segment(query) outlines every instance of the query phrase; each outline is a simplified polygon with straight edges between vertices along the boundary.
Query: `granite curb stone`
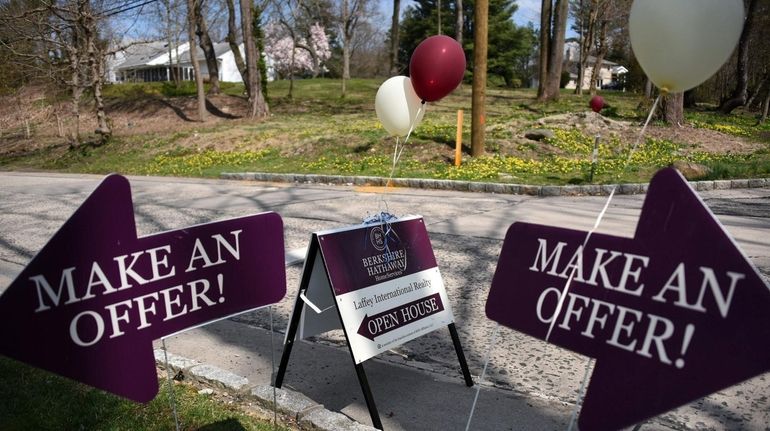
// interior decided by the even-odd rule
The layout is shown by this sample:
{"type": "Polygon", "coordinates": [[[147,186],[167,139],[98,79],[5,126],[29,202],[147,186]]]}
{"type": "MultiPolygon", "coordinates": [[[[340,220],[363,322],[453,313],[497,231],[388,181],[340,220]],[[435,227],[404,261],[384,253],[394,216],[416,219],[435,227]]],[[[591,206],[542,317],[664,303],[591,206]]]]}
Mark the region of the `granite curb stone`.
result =
{"type": "MultiPolygon", "coordinates": [[[[359,423],[340,413],[330,411],[301,393],[282,388],[275,390],[275,400],[278,411],[295,419],[303,429],[326,431],[373,431],[377,428],[359,423]]],[[[272,408],[274,404],[274,394],[272,386],[262,385],[251,386],[246,378],[224,370],[217,367],[167,352],[168,366],[174,372],[182,372],[188,374],[196,380],[214,386],[237,391],[251,397],[260,404],[268,408],[272,408]]],[[[163,349],[154,349],[154,355],[156,364],[163,368],[166,364],[166,356],[163,349]]]]}
{"type": "MultiPolygon", "coordinates": [[[[508,194],[519,194],[535,196],[558,196],[609,195],[615,188],[615,194],[642,194],[647,192],[648,183],[638,183],[611,185],[585,185],[543,186],[519,184],[477,182],[469,181],[407,178],[393,178],[390,183],[396,187],[402,187],[462,191],[508,194]]],[[[303,183],[310,184],[323,184],[385,186],[387,178],[369,176],[363,177],[305,174],[279,174],[247,172],[245,173],[220,173],[220,179],[303,183]]],[[[711,181],[691,181],[690,183],[696,191],[770,187],[770,179],[764,178],[756,179],[719,180],[711,181]]]]}
{"type": "MultiPolygon", "coordinates": [[[[300,423],[302,418],[314,410],[319,409],[323,409],[323,406],[317,403],[300,393],[280,388],[275,388],[275,401],[278,411],[284,414],[291,416],[300,423]]],[[[249,394],[260,400],[266,407],[272,408],[274,404],[274,395],[272,386],[260,385],[252,388],[249,394]]]]}
{"type": "Polygon", "coordinates": [[[165,367],[166,354],[168,358],[168,364],[172,371],[179,372],[179,371],[186,372],[191,368],[202,364],[198,361],[182,357],[169,352],[165,354],[163,349],[154,349],[154,355],[156,363],[165,367]]]}
{"type": "Polygon", "coordinates": [[[365,431],[376,430],[376,428],[361,424],[352,420],[346,416],[340,413],[331,412],[323,409],[315,409],[310,412],[300,420],[300,426],[316,430],[361,431],[365,431]]]}
{"type": "Polygon", "coordinates": [[[195,365],[189,369],[189,374],[197,380],[217,386],[237,391],[243,391],[249,386],[249,382],[246,378],[208,364],[195,365]]]}

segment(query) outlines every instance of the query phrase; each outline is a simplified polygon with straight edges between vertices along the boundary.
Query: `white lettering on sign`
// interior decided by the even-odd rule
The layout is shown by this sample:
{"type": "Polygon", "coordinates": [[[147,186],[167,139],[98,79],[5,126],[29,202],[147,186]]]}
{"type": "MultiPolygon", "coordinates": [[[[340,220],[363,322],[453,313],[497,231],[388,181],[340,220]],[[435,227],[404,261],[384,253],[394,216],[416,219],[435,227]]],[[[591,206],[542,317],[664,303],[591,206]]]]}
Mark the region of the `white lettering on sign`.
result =
{"type": "MultiPolygon", "coordinates": [[[[94,345],[106,336],[111,339],[125,335],[129,329],[140,330],[152,327],[153,317],[158,316],[164,322],[225,302],[223,274],[216,274],[216,280],[201,278],[106,305],[100,310],[88,310],[77,313],[70,322],[69,333],[71,339],[77,346],[86,347],[94,345]]],[[[28,279],[34,286],[37,313],[95,298],[100,295],[110,295],[126,289],[154,283],[177,275],[177,269],[169,262],[172,251],[170,244],[128,253],[110,259],[107,263],[94,261],[90,263],[87,280],[78,281],[78,267],[64,268],[58,276],[58,283],[55,288],[44,274],[32,275],[28,279]]],[[[240,247],[239,240],[242,230],[235,230],[226,235],[216,234],[206,238],[194,240],[186,273],[202,268],[223,264],[232,259],[240,260],[240,247]]]]}
{"type": "Polygon", "coordinates": [[[196,261],[203,260],[202,268],[223,264],[228,261],[223,255],[222,248],[226,249],[235,260],[240,260],[239,236],[242,230],[238,230],[229,233],[234,237],[234,245],[227,241],[223,236],[218,234],[211,237],[215,242],[217,255],[217,261],[212,261],[203,244],[200,239],[196,239],[186,272],[190,272],[196,269],[196,261]]]}
{"type": "Polygon", "coordinates": [[[97,343],[108,332],[110,340],[126,334],[127,329],[141,330],[153,326],[149,316],[161,315],[163,322],[171,320],[216,304],[209,295],[210,285],[209,281],[205,279],[200,279],[115,303],[106,305],[103,310],[89,310],[80,313],[73,318],[70,325],[70,336],[74,343],[83,347],[87,347],[97,343]],[[97,332],[92,339],[87,339],[83,332],[83,325],[89,321],[96,324],[97,332]],[[186,305],[182,305],[183,298],[186,305]]]}
{"type": "Polygon", "coordinates": [[[574,281],[601,287],[636,296],[641,296],[645,285],[639,282],[642,270],[649,265],[649,257],[631,253],[595,248],[595,256],[585,256],[583,246],[578,246],[569,259],[564,263],[561,259],[564,249],[568,244],[564,242],[559,242],[549,250],[547,239],[538,238],[538,248],[532,264],[528,269],[535,272],[543,272],[549,275],[565,279],[572,277],[574,281]],[[607,268],[614,263],[622,263],[622,267],[616,281],[612,280],[607,268]],[[590,272],[590,277],[586,280],[583,275],[590,272]]]}
{"type": "MultiPolygon", "coordinates": [[[[43,312],[62,305],[67,305],[94,298],[98,295],[106,295],[137,286],[145,285],[176,276],[177,272],[175,267],[169,263],[169,257],[172,251],[170,244],[118,256],[112,259],[113,269],[117,271],[117,279],[111,281],[104,269],[105,265],[95,261],[91,263],[88,280],[84,289],[75,284],[76,267],[65,268],[59,276],[58,288],[54,288],[45,275],[39,274],[28,278],[34,284],[37,297],[37,307],[34,312],[43,312]],[[149,268],[148,274],[141,273],[137,268],[146,264],[149,268]]],[[[239,236],[242,230],[229,232],[232,238],[229,242],[223,235],[217,234],[206,239],[206,246],[200,238],[196,238],[186,272],[226,263],[230,258],[240,260],[239,236]],[[211,260],[210,256],[216,256],[216,260],[211,260]],[[196,266],[202,260],[202,265],[196,266]]],[[[202,307],[201,302],[208,306],[215,303],[206,295],[211,283],[205,280],[193,288],[193,311],[202,307]]]]}
{"type": "Polygon", "coordinates": [[[395,327],[399,325],[398,317],[396,312],[392,312],[375,318],[369,321],[367,325],[368,329],[371,334],[378,334],[384,330],[387,330],[395,327]]]}
{"type": "MultiPolygon", "coordinates": [[[[580,335],[594,339],[597,332],[605,332],[606,344],[649,358],[655,357],[663,363],[672,364],[664,343],[674,334],[674,324],[668,318],[599,300],[569,291],[566,301],[566,305],[559,327],[565,330],[581,329],[580,335]],[[637,351],[637,345],[641,345],[637,351]]],[[[542,291],[537,304],[537,315],[541,322],[549,323],[555,318],[556,308],[561,292],[556,288],[552,287],[542,291]],[[549,296],[556,296],[547,303],[553,304],[553,312],[546,318],[547,312],[543,308],[549,296]]]]}
{"type": "MultiPolygon", "coordinates": [[[[578,330],[580,335],[592,339],[603,333],[603,338],[608,345],[668,364],[673,364],[680,368],[685,365],[682,359],[672,360],[669,351],[675,348],[667,345],[677,331],[674,322],[668,318],[590,297],[570,291],[562,299],[563,292],[555,287],[549,287],[541,292],[536,305],[536,316],[543,324],[550,324],[557,318],[558,327],[566,331],[578,330]]],[[[709,292],[717,311],[723,318],[727,317],[734,294],[739,282],[745,278],[744,274],[727,270],[721,279],[712,268],[698,266],[700,287],[696,298],[688,298],[686,268],[684,263],[679,263],[663,286],[650,300],[665,303],[670,302],[676,306],[704,313],[708,311],[703,302],[709,292]]],[[[635,296],[642,294],[644,284],[638,284],[632,289],[627,289],[631,282],[638,283],[642,269],[647,267],[649,259],[644,256],[598,249],[591,277],[583,283],[590,285],[598,280],[603,282],[599,285],[605,288],[611,277],[605,266],[615,259],[622,259],[623,265],[616,285],[609,284],[609,289],[635,296]]],[[[567,243],[561,243],[548,254],[546,241],[541,241],[534,263],[529,269],[540,271],[559,277],[565,272],[557,270],[558,258],[567,243]]],[[[687,324],[686,330],[691,336],[695,328],[692,324],[687,324]]],[[[569,263],[573,265],[580,261],[573,256],[569,263]]],[[[679,340],[670,342],[676,344],[679,340]]]]}
{"type": "Polygon", "coordinates": [[[728,271],[725,273],[730,280],[727,294],[725,295],[713,269],[706,267],[699,267],[699,271],[703,274],[701,285],[697,300],[693,303],[688,303],[687,296],[685,270],[685,263],[680,263],[674,271],[658,294],[651,298],[656,301],[666,303],[665,295],[670,292],[676,294],[676,299],[673,304],[680,307],[705,313],[707,310],[703,305],[706,289],[710,288],[713,297],[722,317],[727,317],[730,306],[738,281],[745,279],[745,274],[728,271]]]}

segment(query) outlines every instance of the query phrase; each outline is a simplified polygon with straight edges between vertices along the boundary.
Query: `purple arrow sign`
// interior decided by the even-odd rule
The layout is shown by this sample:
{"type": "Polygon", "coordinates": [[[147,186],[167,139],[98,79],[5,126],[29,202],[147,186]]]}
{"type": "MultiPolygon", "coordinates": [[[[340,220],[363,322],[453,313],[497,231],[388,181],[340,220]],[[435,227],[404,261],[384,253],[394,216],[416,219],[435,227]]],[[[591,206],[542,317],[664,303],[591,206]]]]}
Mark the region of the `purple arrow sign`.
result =
{"type": "Polygon", "coordinates": [[[377,337],[427,317],[443,311],[444,307],[439,292],[434,294],[400,305],[392,309],[378,313],[372,316],[365,315],[359,327],[357,333],[373,341],[377,337]]]}
{"type": "Polygon", "coordinates": [[[770,288],[681,175],[673,169],[663,169],[651,181],[634,239],[595,234],[584,244],[586,232],[515,222],[507,232],[486,305],[486,316],[502,325],[597,359],[579,419],[580,429],[607,430],[628,426],[770,370],[770,350],[766,346],[770,336],[770,288]]]}
{"type": "Polygon", "coordinates": [[[267,213],[223,221],[137,238],[129,183],[124,177],[113,175],[106,178],[21,273],[0,298],[0,353],[16,359],[140,402],[152,400],[158,389],[152,345],[153,340],[217,319],[277,302],[283,298],[286,291],[282,219],[276,213],[267,213]]]}

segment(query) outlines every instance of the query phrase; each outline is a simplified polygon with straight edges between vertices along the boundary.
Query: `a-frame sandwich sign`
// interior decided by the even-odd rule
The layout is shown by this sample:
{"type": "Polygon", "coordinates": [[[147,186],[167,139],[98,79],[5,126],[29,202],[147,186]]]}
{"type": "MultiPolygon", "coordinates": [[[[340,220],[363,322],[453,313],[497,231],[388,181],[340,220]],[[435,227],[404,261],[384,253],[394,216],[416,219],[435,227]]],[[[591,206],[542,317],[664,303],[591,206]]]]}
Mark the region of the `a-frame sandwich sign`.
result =
{"type": "Polygon", "coordinates": [[[414,216],[399,219],[393,222],[361,225],[313,233],[304,265],[297,298],[286,335],[284,349],[275,383],[275,387],[281,387],[294,341],[303,339],[335,329],[343,330],[374,426],[382,430],[382,425],[362,364],[366,360],[406,342],[445,326],[449,328],[465,381],[469,387],[473,384],[456,330],[450,305],[422,217],[414,216]]]}

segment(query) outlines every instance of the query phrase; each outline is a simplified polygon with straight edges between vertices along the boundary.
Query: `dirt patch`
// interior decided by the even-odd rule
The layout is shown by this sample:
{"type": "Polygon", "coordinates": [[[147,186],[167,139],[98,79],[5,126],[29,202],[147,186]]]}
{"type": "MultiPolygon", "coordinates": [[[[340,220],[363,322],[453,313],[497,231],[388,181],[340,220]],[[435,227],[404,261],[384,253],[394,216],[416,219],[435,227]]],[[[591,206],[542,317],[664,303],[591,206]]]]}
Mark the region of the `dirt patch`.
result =
{"type": "MultiPolygon", "coordinates": [[[[236,124],[243,119],[248,120],[248,103],[245,97],[225,95],[208,95],[207,100],[208,118],[205,125],[197,121],[197,99],[188,97],[147,97],[133,100],[107,101],[106,109],[115,136],[168,134],[174,132],[195,134],[195,130],[202,127],[214,128],[222,124],[236,124]]],[[[69,146],[70,137],[75,131],[71,102],[65,100],[52,102],[43,89],[25,89],[17,94],[0,97],[0,155],[18,155],[53,146],[69,146]]],[[[92,103],[86,101],[81,105],[80,128],[81,136],[87,136],[96,129],[92,103]]],[[[238,140],[236,135],[235,140],[228,138],[204,144],[196,139],[189,139],[189,145],[199,147],[214,146],[218,148],[231,149],[237,146],[238,140]]]]}
{"type": "MultiPolygon", "coordinates": [[[[762,148],[764,144],[741,137],[722,133],[713,130],[698,128],[686,124],[667,126],[649,125],[645,133],[646,137],[671,141],[676,143],[685,144],[684,153],[698,152],[721,153],[750,153],[762,148]]],[[[632,144],[637,140],[643,124],[624,121],[617,121],[590,111],[585,112],[562,114],[543,118],[535,122],[537,126],[564,129],[580,129],[585,135],[617,136],[625,143],[632,144]]]]}
{"type": "Polygon", "coordinates": [[[666,139],[676,142],[689,144],[689,148],[685,148],[685,152],[691,152],[700,151],[714,153],[750,153],[759,150],[765,146],[760,142],[753,141],[740,137],[722,133],[708,129],[696,128],[689,125],[682,126],[656,127],[648,127],[647,136],[659,139],[666,139]]]}
{"type": "MultiPolygon", "coordinates": [[[[266,147],[276,148],[285,156],[315,156],[330,146],[346,146],[351,154],[391,154],[393,141],[387,137],[340,139],[340,127],[344,127],[348,117],[338,122],[334,115],[339,113],[330,107],[327,113],[319,113],[318,117],[324,119],[323,127],[305,132],[309,125],[281,122],[271,123],[269,130],[259,126],[261,121],[248,118],[248,102],[244,96],[212,95],[207,97],[208,120],[204,123],[197,122],[197,100],[193,97],[165,97],[158,95],[129,100],[107,101],[107,111],[116,137],[140,136],[147,139],[173,136],[174,144],[182,147],[225,151],[245,149],[254,150],[266,147]]],[[[70,103],[65,99],[52,103],[45,90],[25,89],[21,93],[0,98],[0,155],[21,155],[38,149],[55,146],[66,148],[74,127],[70,103]]],[[[549,116],[533,121],[516,119],[507,124],[490,123],[487,127],[487,152],[537,158],[545,154],[564,155],[562,150],[541,141],[533,141],[524,137],[525,131],[535,128],[577,129],[586,135],[616,136],[628,146],[636,142],[641,126],[638,122],[619,121],[588,111],[549,116]]],[[[664,126],[650,125],[645,135],[684,144],[683,152],[749,153],[764,147],[763,143],[692,126],[664,126]]],[[[410,143],[410,157],[420,162],[442,160],[451,162],[454,158],[454,142],[438,145],[432,141],[420,141],[418,132],[410,143]]],[[[272,108],[275,114],[301,117],[302,113],[314,109],[312,102],[300,101],[292,104],[278,103],[272,108]]],[[[81,134],[88,135],[96,128],[92,105],[83,103],[80,125],[81,134]]],[[[361,114],[363,107],[353,104],[345,107],[361,114]]]]}
{"type": "MultiPolygon", "coordinates": [[[[196,99],[187,97],[161,97],[157,97],[115,102],[108,104],[107,111],[113,122],[114,134],[121,135],[146,134],[165,132],[172,130],[187,130],[199,127],[196,99]]],[[[243,97],[224,95],[208,95],[206,105],[208,116],[205,126],[213,126],[224,122],[248,117],[248,101],[243,97]]]]}

